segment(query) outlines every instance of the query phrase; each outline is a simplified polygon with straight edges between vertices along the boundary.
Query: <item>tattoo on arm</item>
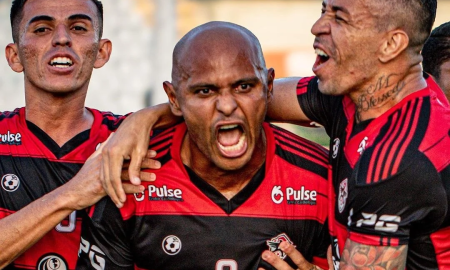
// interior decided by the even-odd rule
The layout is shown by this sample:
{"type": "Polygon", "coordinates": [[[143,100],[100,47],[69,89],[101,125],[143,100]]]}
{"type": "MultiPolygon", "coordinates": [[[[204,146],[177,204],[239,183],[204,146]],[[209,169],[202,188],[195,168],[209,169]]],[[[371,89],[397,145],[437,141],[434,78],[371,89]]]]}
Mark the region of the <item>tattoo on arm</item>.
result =
{"type": "Polygon", "coordinates": [[[390,270],[405,269],[407,253],[407,245],[393,246],[372,246],[360,244],[347,239],[341,258],[340,267],[341,270],[352,269],[369,269],[390,270]]]}

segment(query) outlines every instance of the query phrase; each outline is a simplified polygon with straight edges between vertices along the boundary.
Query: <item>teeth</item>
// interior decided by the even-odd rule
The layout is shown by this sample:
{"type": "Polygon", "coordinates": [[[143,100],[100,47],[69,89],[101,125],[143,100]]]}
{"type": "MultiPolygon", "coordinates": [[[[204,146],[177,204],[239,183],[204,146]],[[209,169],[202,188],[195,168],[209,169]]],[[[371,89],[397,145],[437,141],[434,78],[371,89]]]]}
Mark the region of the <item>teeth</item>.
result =
{"type": "Polygon", "coordinates": [[[64,57],[56,57],[50,61],[50,64],[55,66],[58,67],[66,67],[68,65],[72,65],[72,60],[70,58],[64,57]]]}
{"type": "Polygon", "coordinates": [[[316,48],[315,51],[316,54],[323,57],[329,57],[323,50],[316,48]]]}
{"type": "Polygon", "coordinates": [[[238,125],[234,124],[230,124],[232,125],[225,125],[220,127],[220,130],[224,130],[231,129],[238,127],[238,125]]]}
{"type": "Polygon", "coordinates": [[[230,146],[224,146],[219,143],[219,147],[223,150],[228,152],[229,151],[239,151],[244,146],[245,140],[245,134],[242,134],[237,144],[230,146]]]}

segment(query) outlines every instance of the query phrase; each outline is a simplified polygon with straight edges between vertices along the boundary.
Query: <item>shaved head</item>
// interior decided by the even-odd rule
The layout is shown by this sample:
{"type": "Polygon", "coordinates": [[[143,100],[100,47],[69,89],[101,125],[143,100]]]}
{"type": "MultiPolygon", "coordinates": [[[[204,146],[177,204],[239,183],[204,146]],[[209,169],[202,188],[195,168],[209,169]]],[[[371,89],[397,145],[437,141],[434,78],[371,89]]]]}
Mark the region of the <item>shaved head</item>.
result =
{"type": "Polygon", "coordinates": [[[202,61],[206,64],[212,61],[217,61],[221,56],[228,57],[248,57],[257,68],[262,71],[266,71],[265,62],[260,43],[256,36],[246,28],[232,23],[215,21],[204,24],[197,27],[188,32],[176,45],[173,54],[172,83],[176,89],[180,81],[189,77],[188,69],[192,68],[193,63],[198,63],[202,61]]]}

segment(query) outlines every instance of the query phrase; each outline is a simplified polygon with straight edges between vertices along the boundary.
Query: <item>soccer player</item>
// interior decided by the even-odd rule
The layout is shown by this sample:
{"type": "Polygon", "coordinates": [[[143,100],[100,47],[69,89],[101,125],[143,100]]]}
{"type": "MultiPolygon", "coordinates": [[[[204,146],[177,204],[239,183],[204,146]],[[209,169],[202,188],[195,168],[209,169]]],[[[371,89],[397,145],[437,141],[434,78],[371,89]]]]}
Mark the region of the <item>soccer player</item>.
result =
{"type": "Polygon", "coordinates": [[[423,67],[424,71],[432,75],[445,93],[448,99],[450,100],[450,22],[446,22],[437,27],[432,31],[430,36],[427,41],[426,41],[422,51],[423,59],[423,67]]]}
{"type": "MultiPolygon", "coordinates": [[[[80,210],[92,204],[105,195],[101,182],[99,172],[101,156],[95,155],[85,161],[122,121],[123,117],[87,108],[84,104],[90,78],[93,68],[100,68],[108,61],[111,51],[111,41],[102,38],[102,4],[95,0],[15,0],[11,8],[11,24],[14,43],[8,44],[5,51],[7,60],[12,70],[23,73],[24,78],[26,106],[13,111],[0,113],[0,268],[13,269],[74,269],[79,246],[81,214],[80,210]]],[[[140,191],[142,187],[127,187],[130,192],[140,191]]]]}
{"type": "MultiPolygon", "coordinates": [[[[332,250],[335,268],[348,269],[412,269],[450,269],[450,211],[450,166],[450,113],[446,99],[438,85],[422,69],[420,52],[431,31],[435,17],[437,4],[435,0],[414,0],[410,1],[392,0],[324,0],[322,6],[322,14],[312,28],[312,32],[315,36],[314,46],[317,56],[313,69],[316,76],[302,79],[288,78],[275,82],[273,99],[268,108],[268,116],[272,119],[297,123],[313,121],[323,125],[331,138],[329,159],[332,166],[330,204],[330,232],[334,238],[332,250]]],[[[123,156],[136,151],[137,139],[133,137],[118,147],[114,142],[118,161],[123,156]]],[[[292,269],[271,253],[265,252],[262,257],[279,269],[292,269]]],[[[300,255],[287,243],[285,249],[294,260],[300,255]]],[[[107,181],[117,182],[117,171],[107,181]]],[[[117,188],[107,191],[119,194],[117,188]]]]}
{"type": "MultiPolygon", "coordinates": [[[[259,41],[251,32],[241,26],[224,22],[211,22],[193,29],[181,39],[174,49],[173,58],[172,83],[165,82],[164,86],[174,114],[184,117],[185,122],[168,129],[152,139],[151,148],[157,151],[157,158],[163,164],[158,173],[158,181],[147,185],[143,193],[129,196],[120,211],[109,198],[103,199],[91,209],[92,224],[84,223],[77,269],[159,269],[254,269],[262,265],[260,257],[263,250],[270,249],[283,259],[286,254],[278,247],[281,242],[286,241],[296,245],[306,259],[327,269],[326,252],[330,242],[326,224],[327,212],[327,152],[324,148],[277,127],[264,123],[267,106],[271,99],[274,70],[266,68],[259,41]]],[[[312,265],[305,261],[304,269],[311,269],[312,265]]]]}

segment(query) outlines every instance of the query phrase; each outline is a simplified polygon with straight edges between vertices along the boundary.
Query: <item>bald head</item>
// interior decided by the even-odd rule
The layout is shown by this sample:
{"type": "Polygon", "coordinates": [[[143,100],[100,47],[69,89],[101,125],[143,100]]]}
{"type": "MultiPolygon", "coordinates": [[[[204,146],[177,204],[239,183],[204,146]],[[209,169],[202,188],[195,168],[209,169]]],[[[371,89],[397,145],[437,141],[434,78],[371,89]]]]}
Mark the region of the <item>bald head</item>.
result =
{"type": "Polygon", "coordinates": [[[242,57],[247,58],[260,70],[265,70],[265,62],[260,44],[256,36],[247,29],[241,26],[227,22],[210,22],[192,29],[176,44],[173,54],[172,82],[176,88],[179,82],[189,76],[189,70],[195,69],[197,65],[215,65],[220,64],[221,59],[242,57]]]}

